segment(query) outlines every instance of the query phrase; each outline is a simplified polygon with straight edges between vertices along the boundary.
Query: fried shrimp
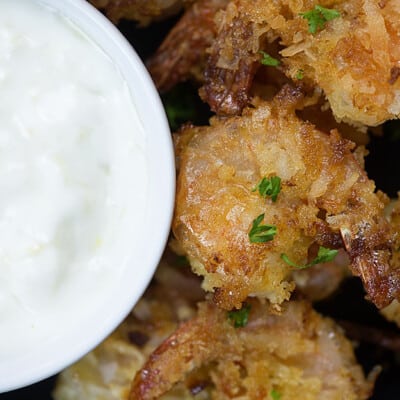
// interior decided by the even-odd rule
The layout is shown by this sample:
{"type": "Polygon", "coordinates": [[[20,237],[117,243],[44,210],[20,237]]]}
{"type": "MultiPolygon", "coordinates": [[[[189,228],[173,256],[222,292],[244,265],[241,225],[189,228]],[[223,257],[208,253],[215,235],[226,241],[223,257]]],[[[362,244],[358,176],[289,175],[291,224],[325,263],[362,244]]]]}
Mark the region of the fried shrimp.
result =
{"type": "Polygon", "coordinates": [[[249,101],[249,89],[255,70],[260,67],[261,49],[267,52],[271,43],[278,42],[281,48],[277,57],[282,71],[300,85],[321,88],[329,102],[335,116],[340,121],[375,126],[387,120],[398,118],[400,113],[400,10],[397,0],[389,0],[381,2],[370,0],[333,1],[245,0],[233,0],[225,11],[221,11],[216,19],[219,33],[210,50],[210,58],[205,72],[206,82],[202,90],[202,96],[216,113],[229,115],[238,114],[249,101]]]}
{"type": "MultiPolygon", "coordinates": [[[[388,218],[391,224],[393,229],[396,233],[394,248],[395,250],[392,256],[392,261],[391,261],[393,265],[400,266],[400,192],[399,194],[399,198],[391,202],[387,209],[388,218]]],[[[386,307],[381,310],[382,315],[390,321],[395,322],[399,328],[400,326],[400,304],[399,299],[395,299],[390,305],[386,307]]]]}
{"type": "Polygon", "coordinates": [[[329,135],[317,130],[312,124],[301,121],[296,117],[295,108],[302,98],[298,90],[286,86],[272,103],[263,102],[245,111],[243,116],[226,119],[212,119],[210,127],[187,127],[175,136],[179,170],[173,233],[190,260],[193,271],[204,277],[203,288],[214,293],[214,300],[219,306],[227,309],[238,308],[248,296],[262,297],[277,305],[289,298],[294,285],[287,280],[292,267],[287,261],[301,265],[307,263],[312,244],[329,248],[345,248],[349,256],[352,273],[361,277],[369,299],[379,307],[387,305],[400,294],[400,270],[390,268],[393,233],[383,213],[384,205],[382,198],[374,193],[374,183],[369,180],[359,161],[361,155],[354,151],[354,144],[344,139],[334,129],[329,135]],[[261,180],[279,176],[281,180],[280,191],[275,200],[268,196],[264,197],[255,189],[261,180]],[[272,233],[261,243],[252,241],[251,232],[255,226],[269,226],[272,233]]]}
{"type": "Polygon", "coordinates": [[[199,0],[186,10],[184,14],[164,40],[162,44],[155,54],[148,60],[147,65],[149,71],[152,76],[157,88],[162,92],[171,89],[174,85],[191,77],[195,77],[197,81],[202,81],[202,77],[206,58],[206,49],[210,47],[216,35],[216,26],[214,22],[215,13],[226,6],[230,0],[199,0]]]}
{"type": "Polygon", "coordinates": [[[209,302],[200,303],[197,317],[185,323],[153,352],[144,366],[137,374],[133,382],[129,400],[144,400],[157,399],[180,382],[207,393],[206,398],[221,399],[239,398],[244,400],[269,399],[274,393],[284,399],[298,399],[300,393],[302,398],[309,400],[352,399],[367,399],[371,393],[372,384],[365,379],[361,368],[356,362],[351,344],[332,320],[319,316],[306,302],[290,302],[284,305],[282,315],[275,315],[269,311],[268,307],[253,299],[248,305],[249,312],[247,326],[235,328],[225,312],[209,302]]]}
{"type": "Polygon", "coordinates": [[[104,11],[108,18],[117,24],[121,19],[125,19],[137,21],[140,25],[144,26],[157,19],[165,18],[179,12],[185,0],[89,0],[94,6],[104,11]]]}

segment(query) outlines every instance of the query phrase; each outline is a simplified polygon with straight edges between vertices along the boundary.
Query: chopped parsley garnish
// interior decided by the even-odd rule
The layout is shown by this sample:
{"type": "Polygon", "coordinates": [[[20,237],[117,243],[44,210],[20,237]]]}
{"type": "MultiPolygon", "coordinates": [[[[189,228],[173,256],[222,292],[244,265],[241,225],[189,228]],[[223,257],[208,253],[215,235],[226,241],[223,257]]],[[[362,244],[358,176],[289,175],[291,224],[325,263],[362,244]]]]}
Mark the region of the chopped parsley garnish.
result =
{"type": "Polygon", "coordinates": [[[233,323],[235,328],[238,328],[246,326],[248,322],[249,313],[252,305],[244,303],[241,308],[242,309],[229,311],[227,315],[228,315],[229,320],[233,323]]]}
{"type": "Polygon", "coordinates": [[[261,56],[262,54],[261,64],[268,66],[271,66],[276,67],[280,65],[280,61],[279,60],[274,58],[265,52],[264,51],[260,51],[261,56]]]}
{"type": "Polygon", "coordinates": [[[302,80],[304,77],[304,73],[303,69],[299,69],[296,73],[297,74],[295,76],[297,80],[302,80]]]}
{"type": "Polygon", "coordinates": [[[280,177],[276,176],[274,176],[270,178],[263,177],[257,185],[253,190],[253,192],[258,191],[261,197],[266,198],[267,196],[271,197],[272,201],[276,202],[278,194],[280,193],[281,187],[281,181],[280,177]]]}
{"type": "Polygon", "coordinates": [[[332,20],[341,17],[340,12],[334,9],[325,8],[319,5],[315,5],[313,10],[308,11],[304,13],[298,14],[308,21],[309,31],[310,33],[315,34],[318,29],[322,29],[325,27],[325,23],[332,20]]]}
{"type": "Polygon", "coordinates": [[[261,225],[265,214],[260,214],[253,222],[252,227],[249,233],[249,238],[251,243],[264,243],[272,240],[276,234],[277,230],[276,226],[272,225],[261,225]]]}
{"type": "Polygon", "coordinates": [[[270,393],[270,395],[272,399],[273,400],[281,400],[281,395],[277,390],[273,389],[272,389],[270,393]]]}
{"type": "Polygon", "coordinates": [[[305,269],[317,264],[324,263],[331,261],[335,258],[338,252],[338,250],[333,250],[320,246],[316,258],[309,263],[301,266],[296,264],[290,260],[286,254],[281,254],[281,259],[291,266],[298,269],[305,269]]]}

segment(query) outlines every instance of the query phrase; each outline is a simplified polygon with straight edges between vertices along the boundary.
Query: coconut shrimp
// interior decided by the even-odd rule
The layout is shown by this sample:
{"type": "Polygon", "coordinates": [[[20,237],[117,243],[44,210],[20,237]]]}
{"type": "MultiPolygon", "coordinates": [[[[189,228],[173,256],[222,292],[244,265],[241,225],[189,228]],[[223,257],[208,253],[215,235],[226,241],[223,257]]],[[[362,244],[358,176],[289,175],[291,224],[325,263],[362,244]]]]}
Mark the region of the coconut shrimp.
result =
{"type": "Polygon", "coordinates": [[[199,82],[203,81],[203,73],[207,56],[206,49],[210,47],[216,35],[216,26],[214,21],[215,13],[226,6],[230,0],[199,0],[187,9],[175,26],[166,37],[160,47],[152,57],[147,61],[147,66],[158,89],[163,92],[170,89],[179,82],[192,78],[199,82]]]}
{"type": "Polygon", "coordinates": [[[233,0],[224,11],[220,12],[216,19],[218,23],[218,36],[211,46],[208,64],[205,72],[206,82],[202,90],[202,96],[218,114],[239,114],[250,99],[249,90],[255,71],[260,67],[261,51],[269,52],[276,61],[273,67],[279,68],[296,83],[304,87],[318,87],[323,91],[337,120],[358,124],[376,126],[389,119],[399,118],[400,112],[400,9],[396,0],[389,0],[381,2],[369,0],[334,1],[330,0],[319,1],[259,0],[233,0]],[[270,49],[271,43],[279,43],[278,52],[270,49]]]}
{"type": "MultiPolygon", "coordinates": [[[[400,267],[400,197],[397,199],[392,201],[390,205],[387,208],[387,215],[390,222],[396,234],[394,247],[394,251],[392,257],[392,264],[400,267]]],[[[399,328],[400,326],[400,302],[396,298],[390,305],[386,307],[381,310],[382,315],[390,321],[395,322],[399,328]]]]}
{"type": "Polygon", "coordinates": [[[362,154],[354,148],[353,143],[341,138],[337,131],[326,134],[296,117],[295,110],[302,96],[298,89],[285,87],[272,103],[262,102],[246,110],[243,116],[226,119],[212,118],[210,127],[196,127],[188,126],[175,136],[179,170],[173,232],[181,247],[189,258],[193,271],[204,277],[203,288],[212,292],[214,300],[219,306],[227,309],[238,308],[248,295],[264,298],[277,305],[289,298],[294,285],[288,278],[295,265],[304,265],[316,255],[310,252],[316,246],[332,249],[343,248],[348,254],[352,273],[362,279],[368,298],[379,307],[387,305],[400,294],[400,269],[390,267],[390,262],[393,246],[393,230],[384,215],[385,197],[375,193],[374,183],[369,180],[361,164],[362,154]],[[270,180],[274,176],[281,180],[280,192],[275,199],[260,195],[257,185],[264,179],[270,180]],[[262,243],[252,241],[251,233],[255,226],[271,227],[270,236],[262,243]]]}
{"type": "Polygon", "coordinates": [[[281,315],[276,315],[255,299],[247,302],[246,316],[241,315],[238,320],[234,314],[228,314],[209,302],[201,303],[196,317],[183,324],[151,354],[143,368],[137,373],[132,385],[129,400],[146,400],[155,399],[168,392],[176,383],[181,382],[192,387],[193,393],[204,394],[202,398],[221,399],[239,398],[245,400],[274,398],[273,393],[285,399],[298,399],[300,392],[302,398],[309,400],[358,399],[367,399],[371,393],[372,383],[366,380],[360,367],[356,362],[351,344],[332,320],[319,316],[306,302],[290,302],[284,305],[281,315]]]}

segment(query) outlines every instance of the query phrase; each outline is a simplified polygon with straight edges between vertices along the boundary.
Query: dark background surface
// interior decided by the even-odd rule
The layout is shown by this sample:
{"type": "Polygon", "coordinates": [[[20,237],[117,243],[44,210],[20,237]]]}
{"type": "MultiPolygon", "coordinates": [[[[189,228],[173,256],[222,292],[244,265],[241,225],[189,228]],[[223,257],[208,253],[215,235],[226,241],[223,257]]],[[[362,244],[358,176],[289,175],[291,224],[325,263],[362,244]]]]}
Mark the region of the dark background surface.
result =
{"type": "MultiPolygon", "coordinates": [[[[317,309],[325,314],[332,316],[340,322],[350,321],[356,324],[361,337],[354,337],[357,341],[356,354],[358,359],[367,373],[377,364],[381,365],[383,369],[378,379],[372,400],[400,400],[400,332],[395,325],[385,321],[371,304],[363,300],[363,290],[358,279],[350,279],[343,284],[338,292],[331,298],[316,305],[317,309]],[[375,338],[371,335],[370,328],[377,334],[382,334],[391,338],[390,349],[377,344],[375,338]]],[[[368,147],[370,152],[366,160],[366,168],[371,179],[375,180],[377,188],[382,190],[392,197],[396,197],[397,190],[400,190],[400,122],[388,122],[384,128],[385,137],[373,137],[368,147]]],[[[148,28],[137,29],[134,23],[123,21],[119,27],[143,60],[153,53],[176,19],[173,19],[155,24],[148,28]]],[[[52,377],[46,380],[25,388],[0,395],[0,400],[24,400],[29,399],[50,400],[56,377],[52,377]]],[[[197,102],[195,89],[189,85],[181,87],[188,92],[193,101],[197,102]]],[[[193,115],[193,121],[199,123],[204,121],[204,115],[193,115]]],[[[204,107],[196,103],[204,113],[204,107]]]]}

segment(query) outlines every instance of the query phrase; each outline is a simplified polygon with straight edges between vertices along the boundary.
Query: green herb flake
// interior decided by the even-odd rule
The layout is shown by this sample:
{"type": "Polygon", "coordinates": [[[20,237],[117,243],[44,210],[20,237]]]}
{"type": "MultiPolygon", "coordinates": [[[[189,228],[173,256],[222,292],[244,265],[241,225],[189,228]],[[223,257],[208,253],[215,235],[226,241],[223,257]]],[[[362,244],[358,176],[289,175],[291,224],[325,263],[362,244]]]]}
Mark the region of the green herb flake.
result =
{"type": "Polygon", "coordinates": [[[260,214],[253,222],[252,227],[248,235],[251,243],[264,243],[272,240],[276,234],[277,230],[276,226],[272,225],[261,225],[265,214],[260,214]]]}
{"type": "Polygon", "coordinates": [[[258,190],[259,193],[261,197],[266,198],[267,196],[271,197],[272,201],[276,202],[278,194],[280,193],[281,187],[281,178],[277,176],[274,176],[270,178],[263,177],[257,185],[252,191],[254,192],[258,190]]]}
{"type": "Polygon", "coordinates": [[[319,5],[315,5],[314,9],[303,13],[298,14],[308,21],[309,31],[310,33],[315,34],[318,29],[322,29],[325,27],[325,23],[332,20],[340,17],[341,15],[339,11],[332,9],[325,8],[319,5]]]}
{"type": "Polygon", "coordinates": [[[281,258],[284,262],[293,267],[299,269],[305,269],[317,264],[329,262],[333,260],[336,256],[338,252],[338,250],[334,250],[326,248],[322,246],[320,246],[316,258],[309,263],[302,266],[296,264],[290,260],[286,254],[281,254],[281,258]]]}
{"type": "Polygon", "coordinates": [[[272,399],[273,400],[281,400],[282,395],[276,390],[274,389],[272,389],[270,393],[270,395],[272,399]]]}
{"type": "Polygon", "coordinates": [[[265,52],[264,51],[260,51],[261,56],[262,54],[261,64],[268,66],[271,66],[276,67],[280,65],[280,61],[279,60],[274,58],[265,52]]]}
{"type": "Polygon", "coordinates": [[[242,309],[229,311],[227,314],[228,315],[228,319],[232,322],[235,328],[240,328],[246,326],[248,322],[249,313],[252,305],[244,303],[241,308],[242,309]]]}
{"type": "Polygon", "coordinates": [[[302,80],[304,77],[304,73],[303,69],[299,69],[296,73],[295,78],[298,80],[302,80]]]}

